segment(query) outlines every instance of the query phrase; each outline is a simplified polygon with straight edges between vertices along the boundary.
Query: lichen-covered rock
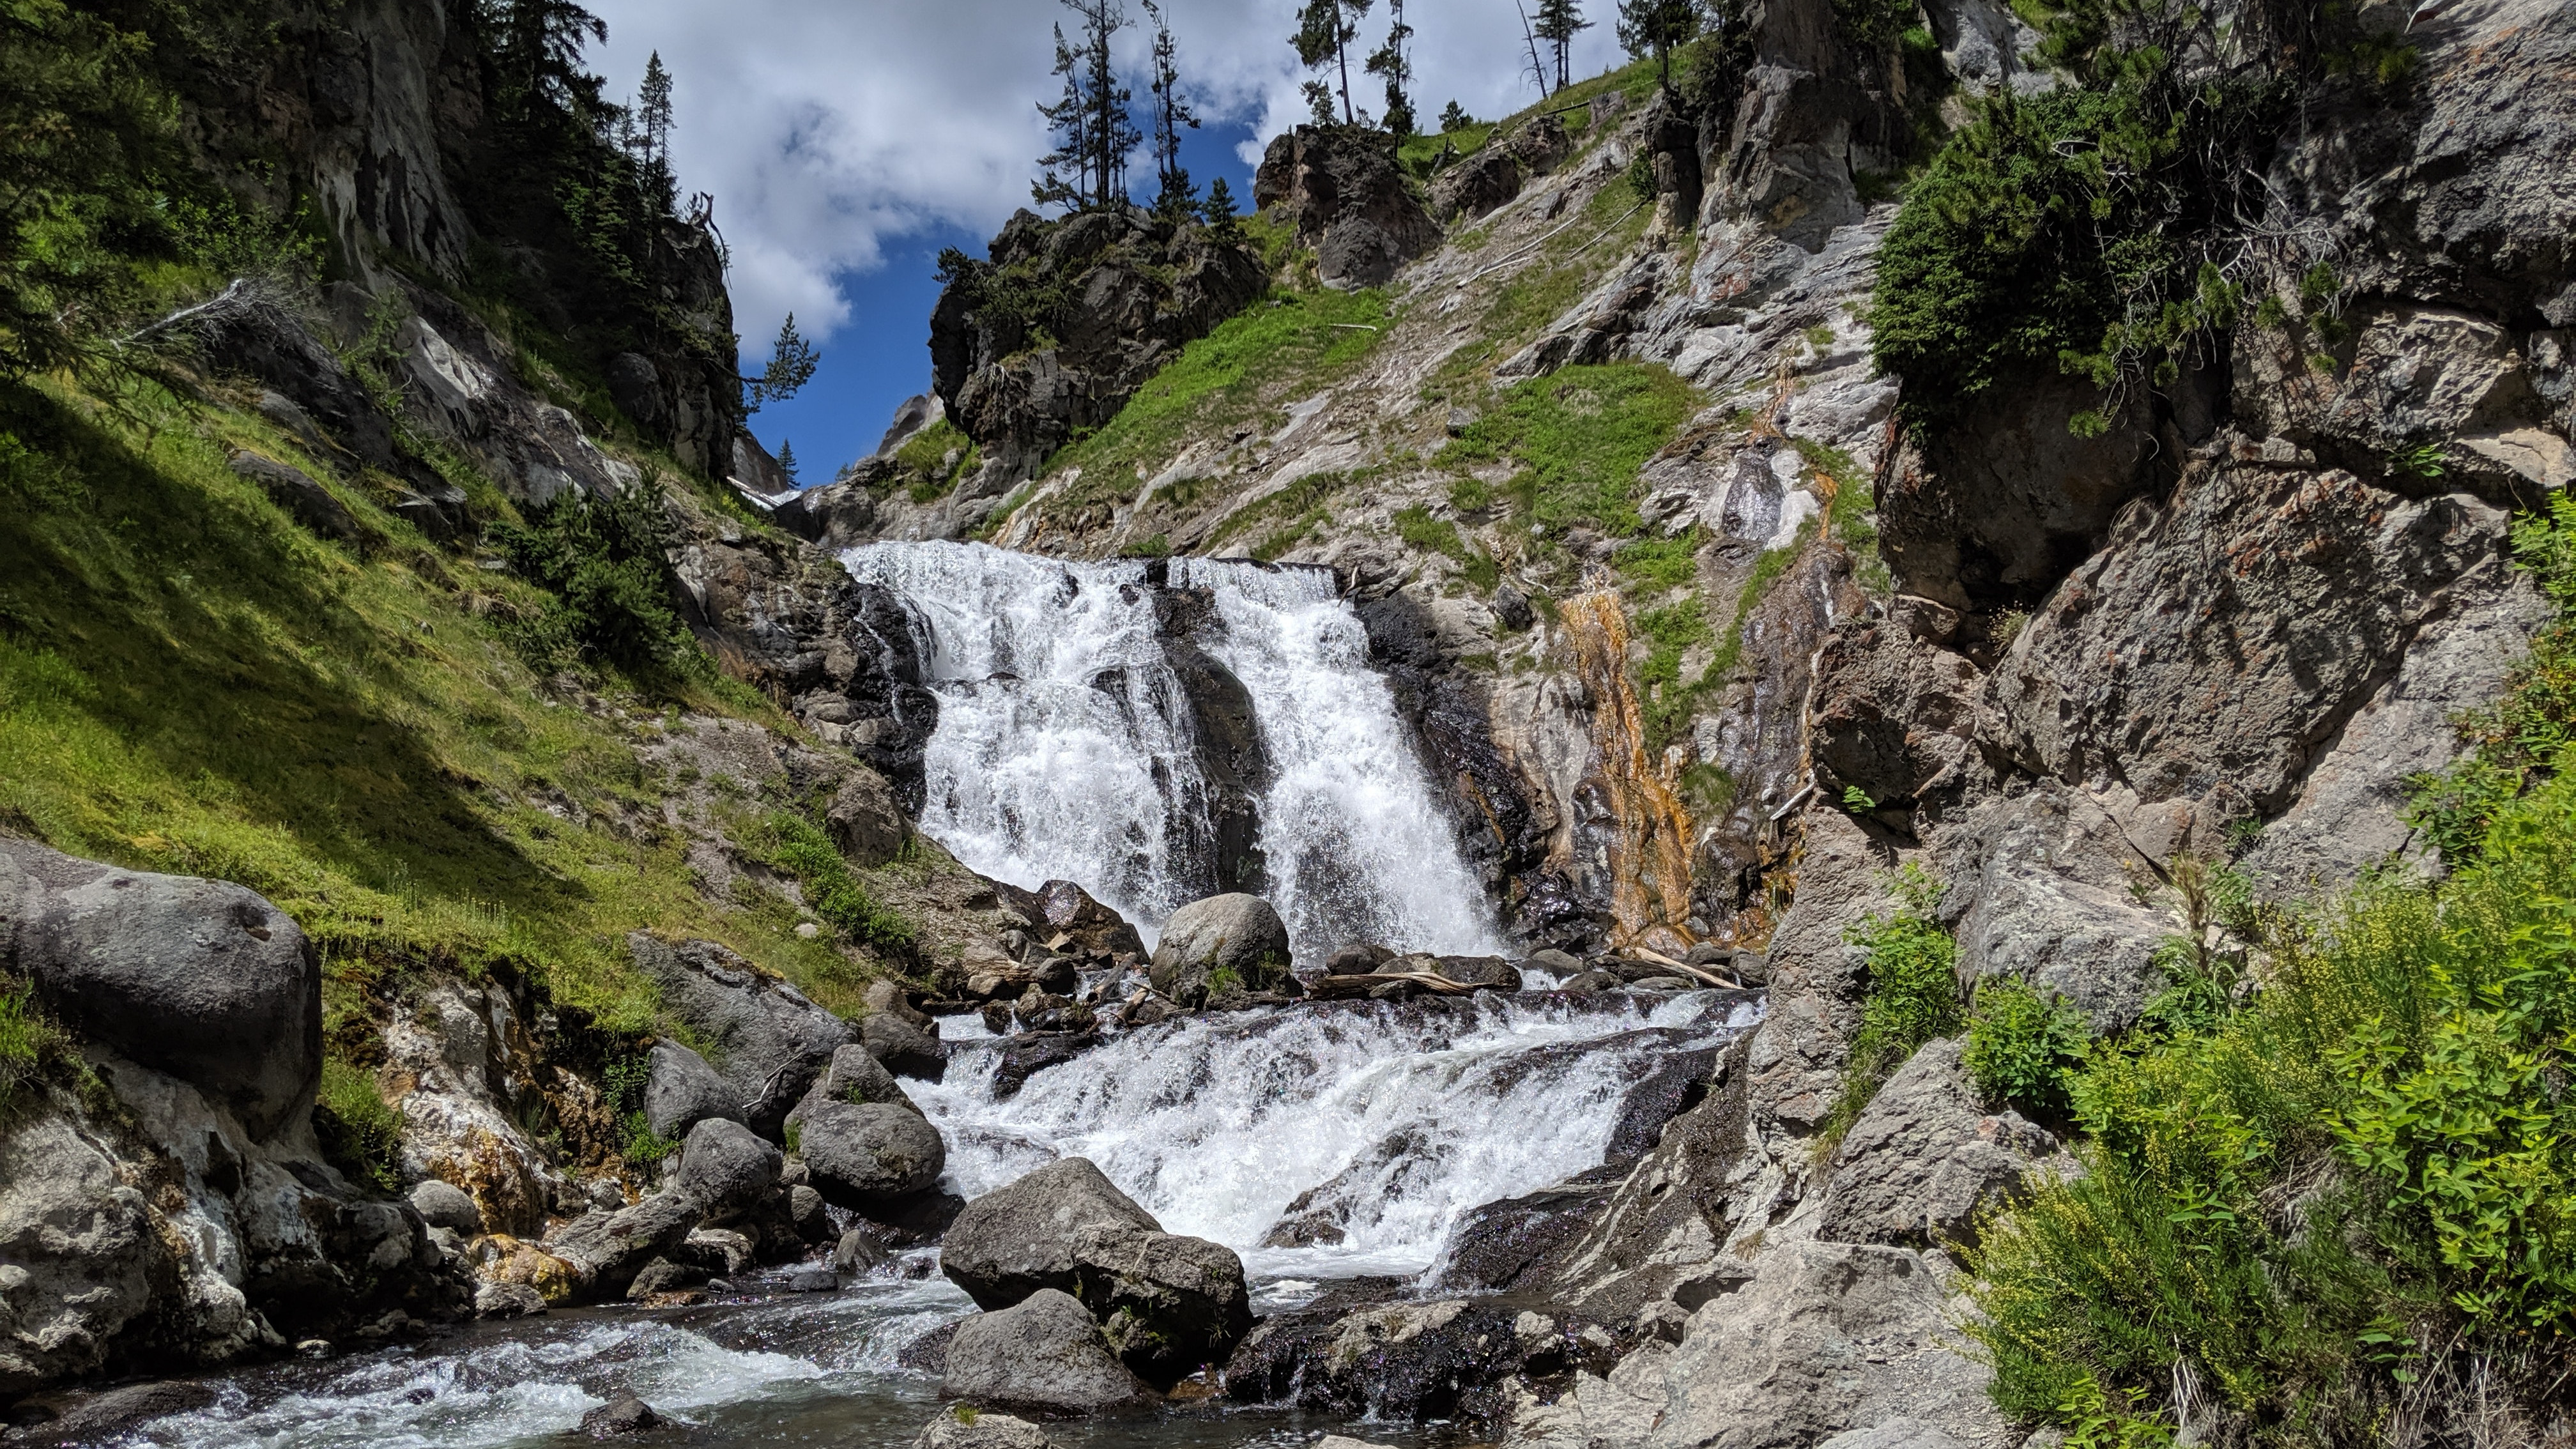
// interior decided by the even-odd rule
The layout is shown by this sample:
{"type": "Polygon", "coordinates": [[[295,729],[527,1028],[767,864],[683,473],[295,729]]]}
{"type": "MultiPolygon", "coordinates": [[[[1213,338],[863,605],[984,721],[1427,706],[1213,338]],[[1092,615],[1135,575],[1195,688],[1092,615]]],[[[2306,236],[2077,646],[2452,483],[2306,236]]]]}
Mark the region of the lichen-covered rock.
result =
{"type": "Polygon", "coordinates": [[[1962,1061],[1961,1039],[1928,1042],[1889,1078],[1846,1133],[1833,1158],[1817,1235],[1824,1240],[1910,1247],[1973,1247],[1983,1214],[2020,1198],[2028,1175],[2064,1164],[2053,1136],[2009,1109],[1989,1114],[1982,1109],[1962,1061]]]}
{"type": "Polygon", "coordinates": [[[1045,1288],[1012,1307],[981,1313],[962,1322],[947,1346],[941,1393],[973,1402],[1049,1413],[1078,1415],[1151,1402],[1154,1393],[1118,1360],[1089,1311],[1069,1294],[1045,1288]]]}
{"type": "Polygon", "coordinates": [[[61,854],[31,841],[0,837],[0,964],[31,978],[47,1004],[79,1033],[141,1064],[185,1080],[226,1105],[255,1136],[264,1138],[303,1116],[319,1084],[322,1031],[319,962],[297,923],[257,894],[231,882],[130,871],[61,854]]]}

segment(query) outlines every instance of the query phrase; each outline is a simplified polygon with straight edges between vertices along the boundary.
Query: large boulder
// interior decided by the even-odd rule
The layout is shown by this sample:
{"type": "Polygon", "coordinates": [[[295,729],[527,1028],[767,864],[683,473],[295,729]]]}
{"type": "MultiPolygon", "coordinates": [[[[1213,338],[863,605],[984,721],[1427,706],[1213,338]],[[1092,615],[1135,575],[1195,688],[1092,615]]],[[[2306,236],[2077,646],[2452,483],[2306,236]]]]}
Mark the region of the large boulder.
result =
{"type": "Polygon", "coordinates": [[[1262,898],[1238,893],[1208,897],[1179,908],[1167,922],[1153,957],[1150,975],[1155,990],[1186,1005],[1201,1005],[1212,991],[1231,985],[1247,990],[1272,990],[1289,979],[1290,949],[1287,929],[1275,909],[1262,898]]]}
{"type": "Polygon", "coordinates": [[[743,1109],[740,1095],[698,1053],[676,1041],[657,1042],[648,1055],[648,1076],[643,1108],[649,1128],[660,1138],[678,1140],[701,1121],[716,1119],[742,1121],[743,1109]]]}
{"type": "Polygon", "coordinates": [[[1073,1252],[1079,1299],[1102,1319],[1108,1341],[1128,1367],[1150,1383],[1167,1386],[1211,1363],[1221,1364],[1253,1323],[1241,1258],[1222,1245],[1202,1239],[1134,1229],[1121,1223],[1090,1226],[1076,1235],[1073,1252]]]}
{"type": "Polygon", "coordinates": [[[615,1212],[593,1212],[572,1221],[546,1242],[545,1252],[564,1265],[588,1296],[611,1299],[623,1295],[638,1274],[654,1260],[675,1254],[707,1212],[704,1205],[691,1193],[668,1189],[615,1212]]]}
{"type": "Polygon", "coordinates": [[[1883,1085],[1837,1147],[1817,1235],[1826,1240],[1913,1247],[1974,1246],[1981,1216],[2019,1197],[2030,1172],[2064,1162],[2053,1136],[2008,1109],[1991,1115],[1982,1110],[1962,1060],[1962,1041],[1953,1038],[1925,1044],[1883,1085]]]}
{"type": "Polygon", "coordinates": [[[693,1125],[685,1139],[678,1168],[672,1180],[673,1190],[695,1198],[708,1218],[718,1218],[742,1211],[762,1200],[779,1181],[784,1159],[780,1150],[736,1121],[712,1118],[693,1125]]]}
{"type": "Polygon", "coordinates": [[[934,1082],[943,1080],[948,1062],[948,1047],[939,1037],[936,1023],[926,1018],[916,1020],[910,1015],[881,1011],[868,1015],[860,1025],[859,1038],[866,1051],[894,1074],[934,1082]]]}
{"type": "Polygon", "coordinates": [[[247,887],[221,881],[130,871],[62,854],[29,841],[0,838],[0,964],[32,979],[48,1006],[85,1038],[188,1083],[229,1107],[254,1137],[267,1138],[306,1112],[320,1081],[322,1021],[319,961],[298,925],[247,887]]]}
{"type": "Polygon", "coordinates": [[[1106,1226],[1160,1233],[1160,1222],[1111,1183],[1090,1160],[1076,1157],[1057,1160],[970,1202],[950,1226],[943,1243],[941,1271],[985,1309],[1005,1308],[1044,1288],[1072,1292],[1077,1285],[1074,1243],[1084,1230],[1106,1226]]]}
{"type": "Polygon", "coordinates": [[[52,1379],[101,1371],[125,1327],[150,1313],[155,1273],[168,1271],[144,1193],[120,1178],[119,1165],[101,1146],[60,1118],[41,1117],[0,1137],[0,1385],[0,1396],[13,1397],[52,1379]]]}
{"type": "Polygon", "coordinates": [[[935,1184],[947,1161],[944,1140],[919,1112],[895,1105],[826,1100],[807,1104],[800,1119],[799,1147],[813,1186],[829,1201],[851,1208],[874,1206],[923,1190],[935,1184]]]}
{"type": "Polygon", "coordinates": [[[1048,1413],[1080,1415],[1152,1401],[1153,1392],[1120,1362],[1088,1310],[1067,1293],[1047,1288],[1012,1307],[983,1313],[961,1323],[947,1348],[942,1394],[972,1402],[1048,1413]]]}
{"type": "Polygon", "coordinates": [[[820,1103],[878,1104],[899,1107],[916,1113],[920,1111],[886,1067],[862,1046],[852,1045],[837,1049],[827,1070],[815,1079],[804,1100],[787,1118],[788,1127],[800,1129],[806,1111],[820,1103]]]}
{"type": "Polygon", "coordinates": [[[852,1040],[850,1024],[807,999],[790,984],[762,974],[755,966],[718,943],[694,940],[671,944],[639,931],[627,938],[634,963],[659,987],[664,1010],[690,1028],[707,1048],[713,1067],[738,1093],[743,1121],[762,1136],[777,1137],[785,1117],[831,1060],[836,1049],[852,1040]]]}

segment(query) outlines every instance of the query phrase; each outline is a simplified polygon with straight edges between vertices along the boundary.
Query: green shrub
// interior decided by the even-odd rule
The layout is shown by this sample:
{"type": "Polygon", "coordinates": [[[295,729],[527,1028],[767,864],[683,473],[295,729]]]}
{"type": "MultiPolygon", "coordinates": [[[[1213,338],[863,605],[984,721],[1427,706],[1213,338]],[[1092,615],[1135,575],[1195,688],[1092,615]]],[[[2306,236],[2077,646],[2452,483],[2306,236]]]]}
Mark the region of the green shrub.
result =
{"type": "Polygon", "coordinates": [[[1648,588],[1666,590],[1688,586],[1697,576],[1697,551],[1701,541],[1699,530],[1695,528],[1678,535],[1638,538],[1621,545],[1613,556],[1613,565],[1628,581],[1648,588]]]}
{"type": "Polygon", "coordinates": [[[1867,990],[1860,1027],[1851,1044],[1840,1094],[1819,1141],[1819,1154],[1829,1153],[1886,1081],[1923,1043],[1955,1033],[1964,1021],[1956,972],[1956,944],[1936,918],[1941,886],[1918,866],[1909,865],[1890,882],[1898,907],[1891,913],[1873,915],[1848,929],[1845,939],[1865,952],[1867,990]]]}
{"type": "MultiPolygon", "coordinates": [[[[2172,381],[2183,357],[2210,332],[2233,326],[2243,290],[2220,226],[2261,209],[2261,159],[2270,148],[2282,88],[2267,80],[2187,71],[2183,57],[2208,39],[2208,17],[2167,0],[2072,4],[2049,32],[2048,51],[2074,83],[2035,97],[2003,93],[1981,102],[1912,186],[1881,251],[1870,311],[1876,361],[1906,385],[1901,411],[1912,426],[1945,424],[2000,384],[2049,371],[2083,375],[2105,391],[2106,410],[2135,385],[2172,381]],[[2114,33],[2135,37],[2133,49],[2111,44],[2114,33]]],[[[2102,409],[2069,420],[2079,434],[2105,426],[2102,409]]]]}
{"type": "Polygon", "coordinates": [[[2083,1016],[2061,1001],[2046,1000],[2025,983],[2013,978],[1988,978],[1979,982],[1973,997],[1963,1061],[1982,1096],[1994,1103],[2010,1103],[2049,1121],[2063,1120],[2070,1108],[2069,1077],[2081,1065],[2090,1033],[2083,1016]]]}
{"type": "Polygon", "coordinates": [[[402,1123],[399,1112],[386,1102],[372,1074],[339,1058],[326,1055],[312,1121],[326,1159],[359,1186],[387,1195],[399,1187],[399,1154],[402,1123]]]}
{"type": "Polygon", "coordinates": [[[21,1089],[36,1079],[44,1065],[46,1056],[62,1039],[41,1013],[30,985],[0,973],[0,1113],[11,1107],[21,1089]]]}
{"type": "Polygon", "coordinates": [[[544,668],[593,657],[633,670],[687,671],[700,656],[693,638],[672,611],[663,577],[672,529],[659,481],[649,480],[606,498],[594,498],[578,489],[567,489],[546,505],[530,508],[528,524],[496,523],[490,534],[517,573],[555,596],[552,605],[518,630],[517,643],[534,667],[544,668]]]}

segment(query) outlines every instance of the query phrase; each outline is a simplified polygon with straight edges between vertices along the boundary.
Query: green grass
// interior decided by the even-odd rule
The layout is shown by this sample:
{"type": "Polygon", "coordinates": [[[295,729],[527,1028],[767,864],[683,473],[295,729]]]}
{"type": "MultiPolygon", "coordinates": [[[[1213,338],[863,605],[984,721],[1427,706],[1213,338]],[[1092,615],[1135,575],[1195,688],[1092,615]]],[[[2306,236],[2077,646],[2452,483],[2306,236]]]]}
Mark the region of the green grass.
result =
{"type": "Polygon", "coordinates": [[[1394,518],[1399,535],[1408,546],[1442,553],[1460,565],[1461,577],[1480,591],[1491,591],[1500,581],[1499,566],[1491,555],[1470,546],[1454,521],[1434,517],[1425,507],[1415,506],[1399,511],[1394,518]]]}
{"type": "Polygon", "coordinates": [[[334,963],[327,994],[342,1014],[370,963],[418,963],[471,973],[504,962],[615,1030],[648,1029],[655,996],[629,963],[621,938],[636,927],[702,934],[794,972],[796,940],[762,918],[712,908],[700,898],[679,837],[658,825],[659,782],[646,778],[635,752],[663,707],[760,716],[742,688],[679,678],[645,689],[602,665],[582,678],[627,718],[598,716],[546,696],[512,644],[512,620],[542,614],[550,596],[431,548],[360,485],[337,489],[378,540],[362,553],[317,541],[224,465],[229,448],[246,445],[328,476],[257,417],[192,407],[139,380],[112,400],[49,388],[0,390],[0,829],[123,866],[230,878],[261,892],[298,920],[334,963]]]}
{"type": "Polygon", "coordinates": [[[9,975],[0,974],[0,1120],[13,1105],[21,1088],[39,1077],[49,1055],[61,1042],[60,1033],[46,1020],[35,1000],[31,986],[9,975]]]}
{"type": "Polygon", "coordinates": [[[1619,538],[1641,531],[1637,511],[1639,469],[1671,439],[1698,404],[1697,390],[1659,364],[1616,363],[1566,368],[1550,376],[1516,384],[1440,452],[1434,462],[1461,471],[1478,464],[1509,460],[1519,469],[1503,489],[1519,517],[1556,535],[1580,525],[1619,538]]]}
{"type": "Polygon", "coordinates": [[[1222,436],[1237,426],[1267,424],[1290,398],[1281,389],[1293,385],[1300,397],[1322,390],[1364,360],[1393,322],[1386,296],[1375,290],[1346,293],[1320,290],[1311,292],[1281,291],[1221,324],[1206,337],[1191,342],[1096,432],[1059,450],[1046,465],[1047,472],[1080,466],[1084,476],[1064,497],[1068,506],[1124,497],[1134,490],[1140,469],[1155,472],[1191,439],[1222,436]]]}
{"type": "Polygon", "coordinates": [[[1251,555],[1266,562],[1278,558],[1330,517],[1323,504],[1343,488],[1372,474],[1365,470],[1359,473],[1329,471],[1311,474],[1239,508],[1221,520],[1210,534],[1204,546],[1209,553],[1260,528],[1264,532],[1251,551],[1251,555]]]}
{"type": "Polygon", "coordinates": [[[981,464],[979,446],[950,420],[943,418],[910,438],[893,456],[901,471],[896,482],[915,503],[927,504],[947,495],[981,464]],[[944,465],[944,461],[952,450],[959,455],[953,468],[944,465]]]}
{"type": "Polygon", "coordinates": [[[1640,538],[1622,544],[1613,556],[1613,565],[1628,582],[1649,589],[1668,590],[1689,585],[1697,578],[1697,552],[1702,543],[1700,530],[1695,527],[1680,534],[1640,538]]]}
{"type": "Polygon", "coordinates": [[[380,1193],[392,1193],[399,1185],[400,1113],[384,1099],[372,1074],[337,1057],[326,1056],[313,1116],[314,1128],[327,1160],[361,1186],[380,1193]]]}
{"type": "MultiPolygon", "coordinates": [[[[1540,244],[1536,255],[1514,264],[1509,278],[1480,285],[1492,297],[1475,321],[1473,337],[1451,354],[1435,372],[1428,390],[1444,398],[1520,350],[1577,301],[1612,264],[1629,255],[1652,218],[1626,186],[1601,187],[1579,216],[1540,244]]],[[[1499,255],[1487,261],[1491,266],[1505,260],[1499,255]]]]}

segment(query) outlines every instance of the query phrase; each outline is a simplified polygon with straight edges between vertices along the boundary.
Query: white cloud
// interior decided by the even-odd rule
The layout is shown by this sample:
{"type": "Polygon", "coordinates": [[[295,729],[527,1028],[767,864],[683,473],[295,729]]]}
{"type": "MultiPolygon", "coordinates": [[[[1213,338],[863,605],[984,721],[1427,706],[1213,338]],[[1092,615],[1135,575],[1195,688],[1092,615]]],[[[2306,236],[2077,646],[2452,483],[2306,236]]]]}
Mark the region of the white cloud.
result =
{"type": "MultiPolygon", "coordinates": [[[[823,339],[854,321],[837,279],[879,266],[886,243],[943,224],[987,234],[1027,199],[1033,160],[1046,146],[1035,103],[1053,91],[1051,26],[1069,14],[1051,0],[591,0],[612,34],[594,58],[616,95],[631,94],[649,53],[658,50],[675,75],[675,157],[684,191],[710,191],[732,255],[738,326],[747,340],[767,337],[790,309],[808,335],[823,339]]],[[[1264,139],[1304,116],[1299,70],[1287,41],[1297,0],[1167,0],[1185,77],[1208,121],[1251,121],[1264,139]]],[[[1451,97],[1483,116],[1529,103],[1520,25],[1509,0],[1413,0],[1417,106],[1429,119],[1451,97]]],[[[1617,58],[1608,34],[1612,0],[1589,0],[1599,24],[1578,42],[1579,73],[1590,74],[1617,58]]],[[[1371,47],[1384,29],[1385,0],[1379,0],[1364,29],[1371,47]]],[[[1144,36],[1133,27],[1123,39],[1139,59],[1144,36]]]]}

